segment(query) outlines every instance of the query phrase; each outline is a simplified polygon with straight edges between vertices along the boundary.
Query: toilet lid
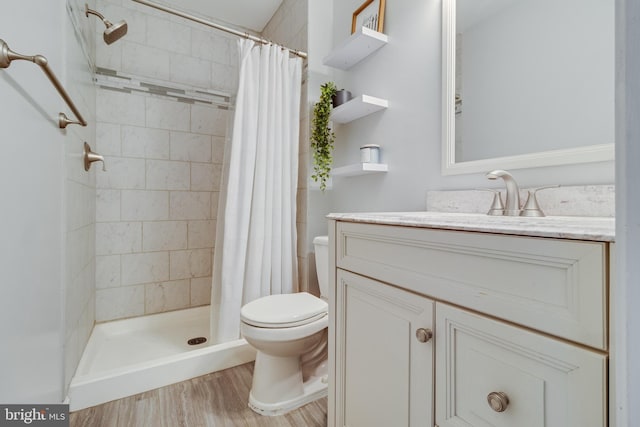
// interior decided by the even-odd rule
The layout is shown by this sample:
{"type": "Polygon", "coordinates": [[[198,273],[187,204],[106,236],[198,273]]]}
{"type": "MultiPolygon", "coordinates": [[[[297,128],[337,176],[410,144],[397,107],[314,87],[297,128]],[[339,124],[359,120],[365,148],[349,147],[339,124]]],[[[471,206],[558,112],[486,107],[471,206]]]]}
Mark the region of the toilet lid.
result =
{"type": "Polygon", "coordinates": [[[314,321],[327,315],[328,311],[328,304],[323,300],[305,292],[266,296],[253,301],[243,306],[241,310],[241,318],[243,322],[254,326],[270,328],[283,328],[303,325],[314,321]]]}

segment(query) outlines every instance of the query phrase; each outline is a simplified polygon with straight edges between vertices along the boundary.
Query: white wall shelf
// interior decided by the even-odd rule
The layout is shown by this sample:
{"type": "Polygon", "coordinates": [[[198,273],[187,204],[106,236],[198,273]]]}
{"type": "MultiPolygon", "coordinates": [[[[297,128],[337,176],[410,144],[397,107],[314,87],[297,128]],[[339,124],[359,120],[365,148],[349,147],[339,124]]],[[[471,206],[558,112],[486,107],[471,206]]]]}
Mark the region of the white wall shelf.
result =
{"type": "Polygon", "coordinates": [[[383,46],[388,42],[388,38],[385,34],[363,27],[362,27],[341,43],[327,56],[323,60],[324,64],[338,69],[347,70],[383,46]]]}
{"type": "Polygon", "coordinates": [[[357,163],[332,169],[331,174],[333,176],[343,176],[343,177],[364,175],[368,174],[379,173],[384,173],[388,171],[388,165],[379,163],[357,163]]]}
{"type": "Polygon", "coordinates": [[[331,121],[338,123],[346,123],[350,122],[388,107],[388,101],[386,100],[367,95],[360,95],[341,105],[332,110],[331,117],[331,121]]]}

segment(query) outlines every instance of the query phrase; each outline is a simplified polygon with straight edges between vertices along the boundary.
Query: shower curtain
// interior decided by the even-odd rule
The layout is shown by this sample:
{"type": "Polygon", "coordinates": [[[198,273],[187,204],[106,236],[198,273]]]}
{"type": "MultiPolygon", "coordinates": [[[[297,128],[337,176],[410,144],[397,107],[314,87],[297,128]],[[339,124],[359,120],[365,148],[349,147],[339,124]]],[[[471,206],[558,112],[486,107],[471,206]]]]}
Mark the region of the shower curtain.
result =
{"type": "Polygon", "coordinates": [[[225,149],[228,167],[225,171],[219,209],[212,283],[211,318],[211,343],[221,343],[239,338],[240,310],[242,305],[262,296],[297,291],[296,220],[296,196],[298,165],[299,118],[301,87],[301,58],[289,58],[289,52],[277,46],[257,46],[250,40],[239,40],[240,74],[231,143],[225,149]]]}

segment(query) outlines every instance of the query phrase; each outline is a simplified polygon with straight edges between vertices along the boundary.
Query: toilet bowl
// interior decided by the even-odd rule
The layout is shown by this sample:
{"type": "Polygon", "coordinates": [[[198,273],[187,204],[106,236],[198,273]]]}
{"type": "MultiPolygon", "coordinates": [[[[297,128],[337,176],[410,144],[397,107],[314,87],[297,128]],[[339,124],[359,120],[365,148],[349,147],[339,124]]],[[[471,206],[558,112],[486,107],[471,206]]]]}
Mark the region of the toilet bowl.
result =
{"type": "Polygon", "coordinates": [[[328,285],[328,236],[321,236],[314,239],[316,262],[321,299],[305,292],[268,296],[257,299],[244,305],[241,310],[241,335],[257,350],[249,402],[250,408],[261,414],[271,416],[280,415],[327,395],[327,343],[328,305],[324,297],[327,293],[328,285]]]}

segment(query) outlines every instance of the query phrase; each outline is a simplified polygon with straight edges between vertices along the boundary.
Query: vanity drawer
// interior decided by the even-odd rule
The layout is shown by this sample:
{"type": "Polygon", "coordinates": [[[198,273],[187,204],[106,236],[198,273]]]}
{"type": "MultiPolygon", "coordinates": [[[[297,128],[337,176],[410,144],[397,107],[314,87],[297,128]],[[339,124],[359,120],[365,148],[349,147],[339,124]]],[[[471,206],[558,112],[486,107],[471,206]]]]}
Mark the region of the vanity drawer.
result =
{"type": "Polygon", "coordinates": [[[429,296],[434,299],[450,302],[541,331],[603,350],[607,349],[607,284],[606,243],[454,231],[396,226],[375,225],[347,222],[336,222],[336,263],[338,267],[429,296]]]}
{"type": "Polygon", "coordinates": [[[516,427],[606,427],[606,356],[580,347],[443,304],[437,302],[435,335],[436,345],[436,424],[440,427],[475,426],[516,427]],[[495,406],[490,406],[489,397],[495,406]]]}

